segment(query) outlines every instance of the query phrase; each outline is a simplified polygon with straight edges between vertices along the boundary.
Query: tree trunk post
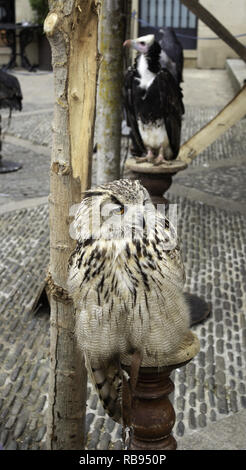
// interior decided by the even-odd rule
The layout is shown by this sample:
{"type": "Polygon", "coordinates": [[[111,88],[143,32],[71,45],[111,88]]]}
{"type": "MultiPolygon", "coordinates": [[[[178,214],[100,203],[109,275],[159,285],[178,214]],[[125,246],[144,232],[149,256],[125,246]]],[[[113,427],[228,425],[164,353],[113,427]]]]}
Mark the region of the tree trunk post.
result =
{"type": "Polygon", "coordinates": [[[81,201],[81,192],[90,186],[91,158],[95,113],[96,89],[98,66],[97,46],[98,24],[98,3],[92,0],[65,0],[59,1],[49,0],[50,11],[44,23],[44,30],[51,44],[55,89],[55,100],[50,181],[50,265],[47,284],[50,295],[51,311],[50,379],[47,430],[47,450],[69,450],[82,449],[84,445],[84,431],[86,392],[86,371],[83,359],[78,353],[74,336],[75,324],[75,312],[73,304],[67,292],[67,273],[68,261],[75,244],[69,234],[69,227],[71,220],[70,207],[81,201]]]}
{"type": "Polygon", "coordinates": [[[97,148],[97,184],[107,183],[120,177],[120,161],[121,139],[122,107],[123,65],[123,43],[125,38],[126,12],[126,2],[121,0],[104,0],[102,6],[99,41],[101,58],[98,93],[97,100],[96,140],[97,148]]]}

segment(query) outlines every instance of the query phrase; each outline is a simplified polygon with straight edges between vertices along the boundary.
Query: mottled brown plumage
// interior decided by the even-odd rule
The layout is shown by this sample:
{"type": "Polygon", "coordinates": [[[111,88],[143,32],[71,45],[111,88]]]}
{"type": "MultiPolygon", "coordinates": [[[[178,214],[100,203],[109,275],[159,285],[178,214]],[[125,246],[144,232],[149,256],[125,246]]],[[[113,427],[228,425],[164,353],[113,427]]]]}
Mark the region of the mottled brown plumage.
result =
{"type": "Polygon", "coordinates": [[[137,351],[142,358],[142,364],[159,366],[169,364],[187,333],[189,326],[189,312],[183,294],[184,271],[175,229],[167,218],[154,208],[147,190],[137,181],[119,180],[96,188],[86,193],[75,216],[74,229],[77,246],[70,259],[68,287],[75,304],[77,318],[76,327],[76,336],[79,347],[85,356],[87,367],[108,413],[117,421],[121,421],[121,396],[122,374],[120,364],[129,362],[129,358],[137,351]]]}

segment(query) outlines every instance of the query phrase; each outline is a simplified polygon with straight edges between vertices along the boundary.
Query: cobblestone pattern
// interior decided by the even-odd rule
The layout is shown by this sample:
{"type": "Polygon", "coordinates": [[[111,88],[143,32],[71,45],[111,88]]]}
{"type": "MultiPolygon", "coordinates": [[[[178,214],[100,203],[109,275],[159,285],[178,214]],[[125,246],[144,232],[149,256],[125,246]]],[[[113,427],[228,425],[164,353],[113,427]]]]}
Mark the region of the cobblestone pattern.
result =
{"type": "Polygon", "coordinates": [[[204,192],[225,198],[225,199],[242,202],[246,200],[246,164],[240,164],[240,166],[228,166],[209,170],[205,169],[195,174],[181,172],[174,177],[174,182],[189,187],[195,188],[204,192]]]}
{"type": "MultiPolygon", "coordinates": [[[[21,113],[17,114],[12,118],[10,126],[7,130],[8,133],[17,137],[28,140],[35,144],[44,145],[51,147],[52,143],[52,129],[53,113],[51,110],[50,112],[37,114],[34,113],[30,115],[24,116],[21,113]]],[[[6,118],[3,122],[3,127],[6,127],[6,118]]]]}
{"type": "MultiPolygon", "coordinates": [[[[211,162],[227,159],[233,159],[245,155],[245,148],[244,143],[246,139],[246,120],[244,118],[229,129],[219,138],[192,161],[191,167],[201,166],[211,162]]],[[[207,123],[222,109],[218,107],[200,107],[186,106],[184,119],[183,120],[181,141],[183,143],[207,123]]]]}
{"type": "Polygon", "coordinates": [[[0,234],[1,240],[0,255],[0,273],[1,281],[0,296],[1,302],[0,315],[0,443],[7,449],[41,449],[46,431],[45,414],[47,403],[49,363],[49,316],[47,312],[41,309],[32,314],[32,306],[39,292],[45,276],[49,257],[48,210],[47,206],[40,206],[34,209],[17,211],[0,216],[0,234]]]}
{"type": "Polygon", "coordinates": [[[50,157],[43,154],[38,154],[27,148],[19,147],[15,145],[4,142],[2,155],[4,160],[14,161],[22,164],[22,168],[16,172],[0,174],[0,204],[4,204],[7,199],[10,198],[16,200],[21,200],[27,197],[32,198],[45,196],[49,194],[49,183],[50,161],[50,157]]]}
{"type": "Polygon", "coordinates": [[[246,389],[245,385],[246,373],[246,317],[245,313],[246,299],[246,271],[245,266],[246,242],[246,226],[243,215],[229,213],[197,203],[193,203],[177,198],[172,201],[179,203],[179,226],[182,251],[186,269],[187,281],[187,290],[200,296],[212,304],[212,313],[209,319],[193,328],[200,340],[201,348],[199,353],[190,364],[176,372],[174,378],[176,388],[174,404],[177,414],[175,433],[177,437],[182,436],[185,431],[205,427],[208,422],[217,420],[224,416],[238,411],[246,407],[246,389]]]}

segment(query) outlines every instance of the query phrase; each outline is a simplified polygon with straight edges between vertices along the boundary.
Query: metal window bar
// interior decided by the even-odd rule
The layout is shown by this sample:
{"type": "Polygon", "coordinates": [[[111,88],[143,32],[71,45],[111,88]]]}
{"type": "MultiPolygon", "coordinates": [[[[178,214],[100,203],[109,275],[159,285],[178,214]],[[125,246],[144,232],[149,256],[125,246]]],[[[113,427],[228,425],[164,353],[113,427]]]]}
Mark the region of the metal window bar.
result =
{"type": "Polygon", "coordinates": [[[181,2],[179,2],[179,24],[181,27],[182,21],[182,11],[181,7],[181,5],[182,7],[181,2]]]}
{"type": "Polygon", "coordinates": [[[174,0],[172,0],[171,5],[171,27],[174,23],[174,0]]]}
{"type": "Polygon", "coordinates": [[[149,0],[148,0],[148,4],[147,15],[147,22],[150,22],[150,9],[151,5],[149,0]]]}
{"type": "MultiPolygon", "coordinates": [[[[197,36],[197,18],[178,0],[139,0],[139,18],[144,20],[154,27],[173,27],[176,33],[181,33],[183,37],[185,35],[192,37],[197,36]],[[159,14],[162,10],[163,13],[161,19],[159,14]]],[[[196,49],[196,39],[181,37],[179,39],[185,49],[196,49]]],[[[140,24],[139,29],[139,35],[153,33],[156,31],[150,26],[140,24]]]]}
{"type": "Polygon", "coordinates": [[[163,24],[165,24],[166,18],[166,0],[164,0],[164,11],[163,20],[163,24]]]}
{"type": "Polygon", "coordinates": [[[188,27],[189,23],[189,10],[187,7],[186,12],[186,27],[188,27]]]}

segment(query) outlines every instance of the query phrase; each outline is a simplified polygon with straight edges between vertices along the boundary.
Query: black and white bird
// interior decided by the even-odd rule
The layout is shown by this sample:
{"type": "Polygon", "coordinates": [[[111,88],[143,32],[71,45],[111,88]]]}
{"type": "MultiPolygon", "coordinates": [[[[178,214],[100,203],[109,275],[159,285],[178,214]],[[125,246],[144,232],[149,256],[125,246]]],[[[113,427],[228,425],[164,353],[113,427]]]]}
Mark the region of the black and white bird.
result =
{"type": "Polygon", "coordinates": [[[170,27],[166,27],[159,30],[159,34],[162,36],[159,39],[159,43],[162,49],[160,58],[161,66],[167,68],[172,74],[176,80],[179,85],[183,80],[183,66],[184,60],[183,53],[183,49],[182,45],[178,39],[174,30],[170,27]]]}
{"type": "Polygon", "coordinates": [[[0,109],[8,108],[10,112],[10,116],[13,109],[21,111],[22,109],[22,94],[20,86],[18,79],[14,76],[9,74],[2,70],[0,70],[0,109]]]}
{"type": "Polygon", "coordinates": [[[154,35],[150,34],[133,40],[128,40],[124,42],[124,46],[132,47],[138,51],[134,65],[127,70],[124,81],[124,105],[126,110],[127,122],[131,129],[132,139],[135,148],[139,157],[135,158],[138,162],[149,161],[157,165],[174,159],[178,156],[180,144],[182,116],[184,112],[181,89],[172,74],[167,68],[163,67],[162,60],[162,49],[154,35]]]}

